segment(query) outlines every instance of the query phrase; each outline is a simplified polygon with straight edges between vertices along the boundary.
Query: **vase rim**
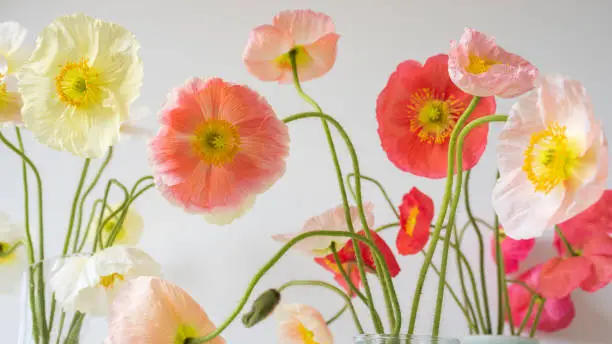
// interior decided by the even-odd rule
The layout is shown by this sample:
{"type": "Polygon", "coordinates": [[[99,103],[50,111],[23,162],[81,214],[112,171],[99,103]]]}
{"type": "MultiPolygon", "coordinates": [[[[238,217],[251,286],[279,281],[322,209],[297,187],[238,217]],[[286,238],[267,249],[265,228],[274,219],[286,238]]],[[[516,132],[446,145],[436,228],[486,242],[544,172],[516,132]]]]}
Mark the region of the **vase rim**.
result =
{"type": "Polygon", "coordinates": [[[453,341],[453,340],[458,342],[458,339],[450,337],[445,337],[435,336],[423,334],[409,334],[405,333],[395,334],[377,334],[373,333],[371,334],[361,334],[354,337],[354,339],[374,339],[372,338],[381,339],[433,339],[447,341],[453,341]]]}

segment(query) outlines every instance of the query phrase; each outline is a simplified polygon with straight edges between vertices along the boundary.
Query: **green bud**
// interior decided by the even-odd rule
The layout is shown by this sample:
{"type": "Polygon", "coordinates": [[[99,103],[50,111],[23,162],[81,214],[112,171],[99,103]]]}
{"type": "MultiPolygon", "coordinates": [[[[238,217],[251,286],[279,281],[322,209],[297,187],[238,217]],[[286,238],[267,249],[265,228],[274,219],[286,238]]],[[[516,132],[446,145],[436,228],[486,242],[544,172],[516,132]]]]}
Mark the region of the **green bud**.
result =
{"type": "Polygon", "coordinates": [[[281,295],[279,291],[275,289],[269,289],[260,295],[254,302],[250,311],[242,316],[242,321],[245,327],[250,328],[254,326],[268,317],[274,310],[279,303],[281,299],[281,295]]]}

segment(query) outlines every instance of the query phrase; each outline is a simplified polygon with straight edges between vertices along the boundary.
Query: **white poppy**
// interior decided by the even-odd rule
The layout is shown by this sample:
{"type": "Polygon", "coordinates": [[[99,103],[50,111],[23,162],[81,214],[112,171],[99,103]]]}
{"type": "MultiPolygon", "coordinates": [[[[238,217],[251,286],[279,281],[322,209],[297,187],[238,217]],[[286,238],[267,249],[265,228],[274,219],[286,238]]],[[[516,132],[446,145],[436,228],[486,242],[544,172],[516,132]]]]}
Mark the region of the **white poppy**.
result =
{"type": "Polygon", "coordinates": [[[21,97],[17,91],[16,79],[15,74],[28,59],[30,50],[23,44],[28,31],[19,24],[15,22],[2,22],[0,25],[0,125],[8,123],[21,123],[21,97]]]}
{"type": "Polygon", "coordinates": [[[92,257],[82,256],[68,257],[57,262],[52,271],[50,281],[50,285],[56,296],[57,300],[64,309],[70,311],[78,311],[91,315],[106,315],[115,296],[124,283],[139,276],[161,276],[161,267],[148,255],[140,249],[123,246],[115,246],[96,253],[92,257]]]}
{"type": "Polygon", "coordinates": [[[14,246],[20,242],[23,242],[25,233],[23,228],[19,226],[9,223],[9,217],[4,213],[0,211],[0,293],[9,293],[17,290],[20,283],[22,274],[26,269],[28,264],[25,250],[23,246],[17,248],[13,250],[14,246]]]}
{"type": "MultiPolygon", "coordinates": [[[[144,222],[142,216],[137,211],[130,207],[127,212],[125,219],[114,241],[114,245],[124,245],[133,246],[138,243],[142,234],[144,226],[144,222]]],[[[103,226],[100,234],[104,244],[106,242],[116,225],[121,213],[121,211],[103,226]]],[[[94,241],[99,218],[99,212],[94,217],[90,225],[88,236],[88,240],[91,244],[94,241]]],[[[106,218],[114,211],[119,208],[120,204],[109,206],[104,213],[106,218]]]]}

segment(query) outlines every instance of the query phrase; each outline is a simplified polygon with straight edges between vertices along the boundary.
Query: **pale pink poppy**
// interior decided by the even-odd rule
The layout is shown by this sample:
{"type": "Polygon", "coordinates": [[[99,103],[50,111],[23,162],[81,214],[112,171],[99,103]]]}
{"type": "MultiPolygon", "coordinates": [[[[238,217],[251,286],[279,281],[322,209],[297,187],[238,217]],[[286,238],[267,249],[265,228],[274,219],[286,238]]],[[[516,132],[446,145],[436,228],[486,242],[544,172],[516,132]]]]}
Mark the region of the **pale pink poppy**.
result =
{"type": "Polygon", "coordinates": [[[496,44],[494,39],[474,29],[466,28],[459,42],[451,42],[451,50],[449,54],[449,71],[450,77],[457,86],[467,93],[480,97],[495,96],[503,98],[512,98],[520,95],[534,88],[538,72],[534,66],[520,56],[508,52],[496,44]]]}
{"type": "MultiPolygon", "coordinates": [[[[575,317],[575,308],[571,296],[560,298],[547,298],[537,328],[537,329],[546,332],[555,332],[568,327],[575,317]]],[[[528,306],[532,298],[532,294],[522,286],[518,284],[513,284],[508,287],[508,291],[511,313],[514,324],[520,324],[527,315],[528,311],[528,306]]],[[[542,265],[537,265],[520,276],[518,280],[522,281],[533,289],[538,290],[539,279],[542,268],[542,265]]],[[[537,301],[527,322],[526,327],[531,328],[535,319],[537,309],[540,305],[541,301],[537,301]]]]}
{"type": "Polygon", "coordinates": [[[208,79],[192,78],[185,85],[175,89],[169,94],[167,102],[161,111],[161,128],[150,144],[151,156],[155,172],[155,180],[162,194],[171,201],[190,211],[212,215],[221,214],[224,219],[214,219],[218,224],[231,222],[230,214],[241,215],[257,195],[265,191],[284,173],[289,147],[288,127],[276,115],[264,98],[247,87],[226,82],[218,78],[208,79]]]}
{"type": "MultiPolygon", "coordinates": [[[[194,338],[203,336],[213,332],[216,328],[200,305],[187,293],[179,287],[168,282],[155,277],[139,277],[129,282],[122,288],[112,305],[109,321],[109,330],[105,344],[157,344],[182,343],[188,338],[194,338]]],[[[225,344],[226,342],[221,336],[206,343],[213,344],[225,344]]]]}
{"type": "Polygon", "coordinates": [[[297,304],[282,304],[275,310],[275,316],[279,323],[278,335],[279,337],[279,343],[288,344],[333,344],[333,336],[320,312],[310,306],[297,304]]]}
{"type": "MultiPolygon", "coordinates": [[[[502,257],[504,264],[504,269],[506,274],[515,273],[519,268],[520,263],[526,259],[535,245],[535,239],[516,240],[506,236],[502,229],[500,227],[500,242],[502,257]]],[[[494,261],[497,261],[496,256],[496,247],[495,236],[492,236],[491,241],[491,251],[494,261]]]]}
{"type": "MultiPolygon", "coordinates": [[[[274,240],[285,243],[289,241],[298,235],[308,232],[325,230],[328,231],[349,231],[343,206],[340,205],[308,220],[304,225],[300,232],[292,234],[279,234],[271,236],[274,240]]],[[[293,247],[298,250],[309,255],[320,257],[325,256],[331,253],[330,246],[335,241],[338,251],[347,240],[347,237],[336,237],[314,236],[300,241],[293,247]]],[[[356,232],[361,231],[363,228],[358,209],[356,206],[351,206],[350,209],[351,222],[356,232]]],[[[373,204],[367,203],[363,205],[367,223],[371,230],[374,224],[373,204]]]]}
{"type": "Polygon", "coordinates": [[[512,107],[509,118],[500,134],[497,149],[498,164],[500,176],[493,193],[493,204],[506,234],[515,239],[527,239],[541,236],[545,230],[582,212],[598,200],[606,187],[608,171],[608,149],[601,123],[594,118],[589,97],[581,83],[559,76],[548,76],[543,78],[537,90],[522,98],[512,107]]]}
{"type": "Polygon", "coordinates": [[[335,33],[335,29],[332,19],[327,15],[309,10],[293,10],[281,12],[275,16],[271,25],[262,25],[251,31],[248,43],[243,58],[249,72],[261,80],[266,81],[277,81],[281,83],[293,83],[292,67],[289,52],[294,51],[296,55],[296,63],[300,81],[305,81],[319,77],[326,73],[333,67],[336,58],[337,42],[340,36],[335,33]]]}

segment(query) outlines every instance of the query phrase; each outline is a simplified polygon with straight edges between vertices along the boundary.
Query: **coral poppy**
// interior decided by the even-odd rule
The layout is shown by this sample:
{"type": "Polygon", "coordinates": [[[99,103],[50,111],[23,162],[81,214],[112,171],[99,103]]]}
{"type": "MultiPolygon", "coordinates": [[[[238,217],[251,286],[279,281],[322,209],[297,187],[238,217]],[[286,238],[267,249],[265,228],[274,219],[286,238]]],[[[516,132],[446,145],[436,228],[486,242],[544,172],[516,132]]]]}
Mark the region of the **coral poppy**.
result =
{"type": "MultiPolygon", "coordinates": [[[[295,234],[282,234],[274,235],[273,239],[284,243],[288,242],[296,236],[307,232],[324,230],[329,231],[349,231],[346,219],[344,207],[340,205],[335,208],[328,210],[317,216],[310,218],[304,225],[301,231],[295,234]]],[[[298,242],[294,247],[299,250],[309,255],[318,256],[325,256],[331,253],[330,248],[331,244],[335,242],[338,246],[346,241],[346,238],[340,237],[313,236],[305,239],[298,242]]],[[[355,231],[361,231],[363,228],[358,211],[357,206],[350,206],[350,214],[352,221],[352,225],[355,231]]],[[[367,223],[370,229],[374,226],[373,204],[367,202],[364,206],[364,211],[367,223]]]]}
{"type": "Polygon", "coordinates": [[[500,134],[497,153],[500,176],[493,193],[493,204],[507,235],[515,239],[524,239],[538,237],[547,229],[580,213],[598,200],[605,189],[608,172],[608,148],[601,124],[594,118],[589,97],[580,83],[557,75],[543,78],[537,90],[522,98],[512,107],[509,119],[500,134]]]}
{"type": "Polygon", "coordinates": [[[404,195],[402,203],[399,208],[400,212],[400,228],[397,235],[396,244],[399,254],[404,255],[415,254],[421,251],[428,241],[430,232],[430,227],[434,214],[434,204],[431,198],[419,190],[414,186],[410,192],[404,195]]]}
{"type": "MultiPolygon", "coordinates": [[[[500,228],[500,242],[502,257],[504,264],[504,269],[506,274],[510,274],[518,271],[520,263],[526,259],[535,245],[535,239],[516,240],[506,236],[502,228],[500,228]]],[[[494,261],[497,261],[496,254],[496,246],[495,235],[491,239],[491,251],[494,261]]]]}
{"type": "Polygon", "coordinates": [[[253,201],[253,197],[265,191],[284,173],[289,147],[288,127],[277,118],[269,104],[258,94],[247,87],[226,82],[219,78],[205,79],[193,78],[181,87],[175,89],[169,94],[167,102],[161,112],[161,128],[156,136],[150,141],[150,149],[155,171],[155,181],[162,194],[168,199],[189,211],[224,215],[217,222],[226,223],[232,220],[233,216],[243,213],[246,204],[253,201]]]}
{"type": "MultiPolygon", "coordinates": [[[[112,305],[108,325],[108,334],[105,344],[153,344],[184,343],[185,339],[200,337],[213,332],[216,328],[203,309],[189,294],[179,287],[171,283],[155,277],[139,277],[128,282],[118,294],[112,305]]],[[[213,344],[224,344],[227,342],[221,337],[217,337],[206,343],[213,344]]]]}
{"type": "Polygon", "coordinates": [[[121,26],[80,14],[59,17],[43,30],[38,39],[36,48],[31,57],[18,76],[19,80],[18,88],[23,100],[22,117],[26,126],[39,141],[55,149],[64,150],[83,157],[94,158],[102,156],[108,148],[118,141],[121,123],[128,119],[130,105],[139,95],[143,75],[142,62],[138,54],[140,46],[133,34],[121,26]]]}
{"type": "MultiPolygon", "coordinates": [[[[568,327],[575,317],[575,310],[573,302],[570,296],[560,298],[550,298],[546,299],[537,329],[546,332],[555,332],[568,327]]],[[[508,293],[510,301],[511,314],[514,324],[520,324],[527,315],[528,311],[528,306],[532,298],[532,294],[522,286],[518,284],[513,284],[508,287],[508,293]]],[[[542,269],[542,265],[537,265],[520,276],[518,280],[522,281],[533,289],[538,290],[540,274],[542,269]]],[[[538,300],[526,325],[527,328],[532,327],[535,320],[537,309],[542,301],[538,300]]]]}
{"type": "MultiPolygon", "coordinates": [[[[602,196],[599,200],[584,211],[575,216],[570,219],[563,222],[557,225],[572,246],[581,250],[588,240],[594,235],[601,233],[612,234],[612,190],[605,190],[602,196]]],[[[566,253],[565,245],[562,242],[558,234],[555,232],[554,246],[561,256],[566,253]]]]}
{"type": "Polygon", "coordinates": [[[29,57],[30,52],[24,43],[28,31],[18,23],[10,21],[0,23],[0,126],[4,123],[21,123],[21,109],[22,103],[20,94],[17,91],[17,83],[16,74],[29,57]]]}
{"type": "Polygon", "coordinates": [[[495,39],[471,28],[466,28],[459,42],[451,42],[451,50],[449,54],[449,71],[450,77],[457,86],[467,93],[480,97],[495,96],[503,98],[511,98],[516,97],[534,88],[539,71],[530,63],[521,57],[506,51],[495,43],[495,39]]]}
{"type": "Polygon", "coordinates": [[[279,324],[278,334],[279,338],[279,343],[288,344],[333,344],[333,336],[320,312],[310,306],[297,304],[281,304],[275,312],[275,316],[279,324]]]}
{"type": "MultiPolygon", "coordinates": [[[[447,176],[448,150],[449,138],[459,118],[464,112],[474,97],[462,91],[450,80],[448,73],[448,55],[437,55],[428,58],[424,65],[412,60],[402,62],[390,77],[386,86],[378,97],[376,110],[379,127],[378,132],[383,147],[388,157],[399,169],[420,176],[431,178],[442,178],[447,176]]],[[[463,170],[471,169],[479,160],[487,143],[488,125],[483,125],[473,129],[466,139],[463,152],[463,170]]],[[[496,108],[494,96],[481,99],[466,122],[494,113],[496,108]]]]}
{"type": "Polygon", "coordinates": [[[290,52],[294,52],[300,81],[305,81],[319,77],[326,73],[333,67],[336,58],[337,42],[340,36],[335,33],[335,29],[332,19],[327,15],[309,10],[282,11],[274,17],[272,25],[263,25],[252,30],[243,58],[249,72],[261,80],[266,81],[277,81],[281,83],[292,83],[293,79],[290,52]]]}

